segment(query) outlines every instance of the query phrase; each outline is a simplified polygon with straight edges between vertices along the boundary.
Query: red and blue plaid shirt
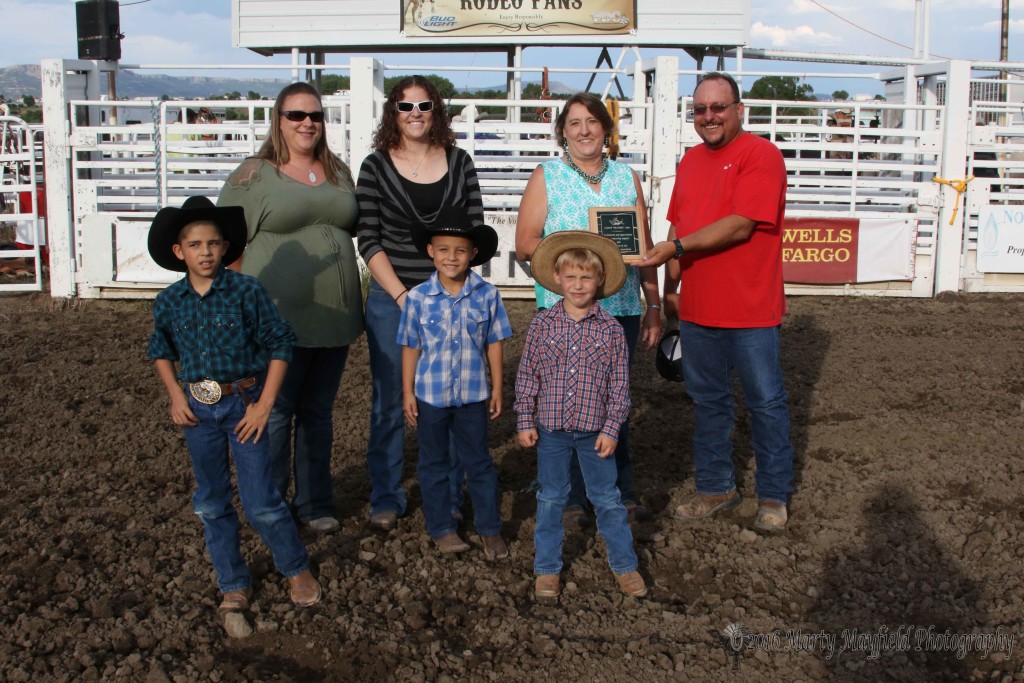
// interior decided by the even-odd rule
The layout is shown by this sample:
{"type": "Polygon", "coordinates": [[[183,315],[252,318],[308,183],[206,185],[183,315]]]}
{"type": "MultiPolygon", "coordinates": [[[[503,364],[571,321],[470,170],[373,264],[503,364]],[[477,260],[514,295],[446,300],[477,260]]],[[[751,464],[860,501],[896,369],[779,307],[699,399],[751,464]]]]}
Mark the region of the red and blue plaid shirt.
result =
{"type": "Polygon", "coordinates": [[[517,376],[515,410],[518,414],[517,431],[535,429],[539,426],[549,431],[600,432],[617,441],[621,425],[625,422],[630,408],[628,355],[624,333],[620,324],[596,302],[588,313],[579,321],[571,319],[561,301],[551,308],[540,312],[531,321],[517,376]]]}

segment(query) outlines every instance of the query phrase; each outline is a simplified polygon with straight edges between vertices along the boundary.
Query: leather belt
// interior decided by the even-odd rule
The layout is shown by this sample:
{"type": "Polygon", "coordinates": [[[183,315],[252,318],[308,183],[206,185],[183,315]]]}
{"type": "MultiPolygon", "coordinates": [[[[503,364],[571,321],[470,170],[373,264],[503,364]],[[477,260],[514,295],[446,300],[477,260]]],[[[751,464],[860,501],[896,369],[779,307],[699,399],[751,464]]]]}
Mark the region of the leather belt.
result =
{"type": "MultiPolygon", "coordinates": [[[[208,405],[212,405],[220,401],[222,397],[234,394],[236,385],[241,391],[247,389],[257,384],[257,380],[254,376],[230,383],[221,383],[210,380],[204,380],[188,383],[190,394],[198,401],[208,405]]],[[[240,391],[243,401],[248,405],[249,403],[248,395],[240,391]]]]}

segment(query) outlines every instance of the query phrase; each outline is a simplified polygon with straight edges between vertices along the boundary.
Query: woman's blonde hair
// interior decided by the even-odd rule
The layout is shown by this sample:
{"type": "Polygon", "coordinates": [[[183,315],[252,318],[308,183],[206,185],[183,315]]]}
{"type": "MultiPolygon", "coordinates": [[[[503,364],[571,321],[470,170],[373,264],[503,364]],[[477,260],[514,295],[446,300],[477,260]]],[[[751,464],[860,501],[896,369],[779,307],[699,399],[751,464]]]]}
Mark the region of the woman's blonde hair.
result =
{"type": "MultiPolygon", "coordinates": [[[[290,161],[290,154],[280,129],[281,114],[284,102],[292,95],[303,94],[314,96],[323,111],[322,96],[316,88],[306,82],[297,82],[284,87],[278,95],[272,109],[269,134],[260,149],[255,156],[270,162],[278,169],[290,161]]],[[[338,186],[344,181],[351,185],[352,179],[350,170],[338,157],[329,150],[326,140],[326,118],[313,151],[314,159],[321,162],[325,170],[326,181],[338,186]]]]}

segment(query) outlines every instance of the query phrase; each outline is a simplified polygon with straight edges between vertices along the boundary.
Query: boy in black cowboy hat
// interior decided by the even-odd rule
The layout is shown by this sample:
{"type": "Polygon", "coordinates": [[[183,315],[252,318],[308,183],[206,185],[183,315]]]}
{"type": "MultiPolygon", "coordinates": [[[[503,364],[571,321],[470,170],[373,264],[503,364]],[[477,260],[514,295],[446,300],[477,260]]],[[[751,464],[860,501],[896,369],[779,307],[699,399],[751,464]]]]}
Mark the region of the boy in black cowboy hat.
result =
{"type": "Polygon", "coordinates": [[[458,535],[452,511],[450,444],[454,441],[460,466],[465,470],[474,512],[474,524],[483,541],[485,555],[493,560],[508,557],[508,548],[501,536],[497,475],[487,447],[487,422],[500,416],[502,388],[502,340],[511,336],[511,327],[498,290],[469,269],[489,261],[497,250],[498,236],[490,226],[472,223],[464,208],[443,209],[431,227],[413,231],[412,238],[417,247],[433,260],[437,270],[429,280],[411,289],[404,303],[396,342],[404,346],[402,368],[404,413],[409,424],[416,427],[420,447],[418,471],[427,531],[441,552],[458,553],[470,548],[458,535]]]}
{"type": "Polygon", "coordinates": [[[189,197],[180,208],[166,207],[157,214],[149,231],[148,246],[153,261],[169,270],[188,273],[158,295],[153,307],[155,326],[147,351],[170,397],[172,421],[183,428],[197,484],[192,507],[204,523],[206,543],[223,597],[221,610],[246,609],[251,595],[251,577],[240,552],[237,515],[233,503],[228,457],[229,446],[235,462],[239,495],[248,518],[271,551],[276,567],[289,580],[291,601],[300,607],[318,603],[322,589],[309,571],[308,556],[290,512],[270,477],[269,439],[261,439],[296,340],[290,325],[280,317],[268,294],[256,279],[224,268],[242,255],[248,232],[241,207],[217,207],[205,197],[189,197]],[[180,365],[175,377],[174,361],[180,365]]]}

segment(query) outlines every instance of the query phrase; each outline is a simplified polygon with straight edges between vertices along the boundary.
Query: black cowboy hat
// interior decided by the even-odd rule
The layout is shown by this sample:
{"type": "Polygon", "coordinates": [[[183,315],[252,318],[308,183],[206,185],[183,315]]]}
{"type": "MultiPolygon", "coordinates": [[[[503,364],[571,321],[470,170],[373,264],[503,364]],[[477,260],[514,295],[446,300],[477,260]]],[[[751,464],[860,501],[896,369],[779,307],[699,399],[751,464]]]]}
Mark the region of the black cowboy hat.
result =
{"type": "Polygon", "coordinates": [[[161,267],[172,271],[183,272],[187,270],[186,264],[173,253],[172,246],[177,243],[181,229],[192,222],[201,221],[208,221],[215,224],[220,230],[224,239],[228,242],[228,248],[222,260],[223,265],[227,265],[235,261],[242,255],[247,243],[247,230],[243,208],[238,206],[217,207],[205,196],[194,196],[186,199],[180,208],[174,207],[165,207],[158,212],[153,221],[148,236],[148,249],[153,260],[161,267]]]}
{"type": "Polygon", "coordinates": [[[658,345],[655,364],[658,372],[664,379],[674,382],[683,382],[683,357],[679,330],[670,330],[663,336],[658,345]]]}
{"type": "Polygon", "coordinates": [[[427,246],[435,235],[453,235],[466,237],[471,240],[477,250],[477,254],[470,262],[470,267],[479,266],[491,260],[497,251],[498,235],[494,229],[482,223],[473,224],[465,209],[454,207],[446,207],[439,212],[432,225],[415,228],[411,231],[412,241],[419,251],[427,255],[427,246]]]}

